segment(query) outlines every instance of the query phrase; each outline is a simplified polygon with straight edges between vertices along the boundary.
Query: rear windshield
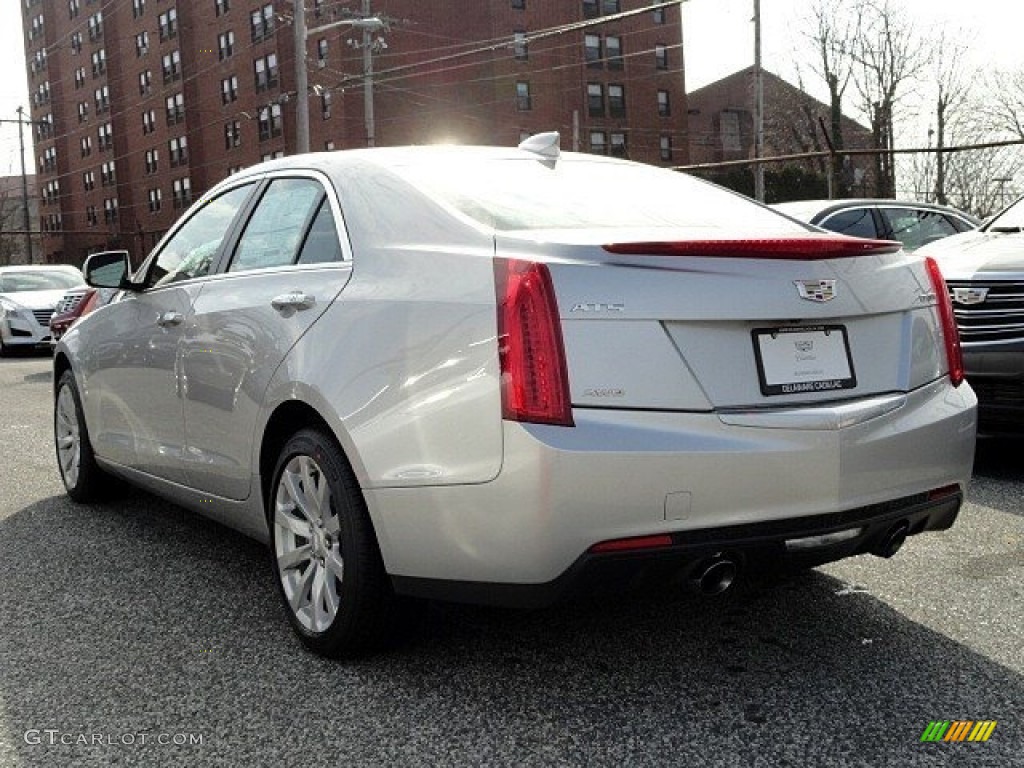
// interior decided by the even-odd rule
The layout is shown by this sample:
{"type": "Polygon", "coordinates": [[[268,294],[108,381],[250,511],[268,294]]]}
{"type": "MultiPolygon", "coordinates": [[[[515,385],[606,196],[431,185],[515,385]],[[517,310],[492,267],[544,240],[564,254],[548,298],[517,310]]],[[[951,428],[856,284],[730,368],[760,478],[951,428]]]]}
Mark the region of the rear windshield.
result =
{"type": "Polygon", "coordinates": [[[790,235],[808,232],[806,228],[737,194],[676,172],[639,164],[614,163],[562,157],[553,165],[533,159],[490,159],[474,162],[433,162],[397,167],[392,170],[423,192],[488,227],[503,231],[546,229],[595,229],[667,227],[706,230],[705,235],[718,237],[790,235]]]}
{"type": "Polygon", "coordinates": [[[83,285],[84,281],[82,277],[73,272],[53,271],[48,270],[44,271],[25,270],[0,273],[0,293],[9,293],[61,289],[67,289],[78,286],[83,285]]]}

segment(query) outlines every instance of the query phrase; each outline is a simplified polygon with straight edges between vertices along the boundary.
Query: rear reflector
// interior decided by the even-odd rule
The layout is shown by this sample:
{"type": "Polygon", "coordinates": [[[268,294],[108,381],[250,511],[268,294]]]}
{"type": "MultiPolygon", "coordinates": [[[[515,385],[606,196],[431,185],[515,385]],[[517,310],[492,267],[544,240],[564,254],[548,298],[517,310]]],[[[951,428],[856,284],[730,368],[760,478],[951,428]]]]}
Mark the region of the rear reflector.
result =
{"type": "Polygon", "coordinates": [[[497,299],[497,318],[503,418],[516,421],[567,426],[573,426],[567,371],[557,302],[549,270],[545,264],[520,260],[496,258],[494,263],[497,299]]]}
{"type": "Polygon", "coordinates": [[[624,552],[651,549],[671,546],[673,542],[671,535],[656,535],[652,536],[635,537],[605,541],[592,546],[588,551],[594,554],[617,552],[624,552]]]}
{"type": "Polygon", "coordinates": [[[960,491],[960,486],[957,484],[952,484],[928,491],[928,500],[932,501],[944,498],[958,494],[960,491]]]}
{"type": "Polygon", "coordinates": [[[692,240],[669,242],[640,242],[607,244],[602,247],[610,253],[629,255],[684,256],[753,259],[770,259],[807,261],[894,253],[902,247],[899,242],[867,239],[825,234],[808,234],[798,237],[751,239],[692,240]]]}
{"type": "Polygon", "coordinates": [[[955,388],[963,382],[965,373],[959,336],[949,292],[937,262],[932,257],[925,257],[925,265],[936,297],[942,328],[946,355],[951,382],[955,388]]]}

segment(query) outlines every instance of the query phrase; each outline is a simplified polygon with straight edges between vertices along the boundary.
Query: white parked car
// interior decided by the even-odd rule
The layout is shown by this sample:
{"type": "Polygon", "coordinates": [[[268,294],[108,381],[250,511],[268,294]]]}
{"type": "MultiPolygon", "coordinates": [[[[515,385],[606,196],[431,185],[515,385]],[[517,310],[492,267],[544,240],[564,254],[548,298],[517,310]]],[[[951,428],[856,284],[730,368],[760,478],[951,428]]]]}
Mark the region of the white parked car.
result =
{"type": "Polygon", "coordinates": [[[633,584],[640,578],[687,582],[710,594],[767,565],[812,565],[861,553],[891,556],[908,536],[952,526],[965,495],[974,451],[976,400],[963,375],[949,300],[935,265],[887,243],[821,233],[713,185],[669,171],[608,158],[557,152],[557,135],[540,135],[515,149],[439,147],[377,149],[291,157],[255,166],[222,182],[191,207],[132,276],[124,253],[94,255],[85,266],[90,285],[123,288],[121,299],[77,322],[55,351],[55,440],[63,483],[74,500],[93,500],[110,472],[269,543],[273,570],[290,622],[310,649],[336,657],[366,651],[386,640],[402,596],[527,605],[546,603],[594,583],[633,584]]]}
{"type": "Polygon", "coordinates": [[[25,265],[0,267],[0,355],[13,347],[34,347],[46,344],[50,341],[49,321],[58,303],[68,289],[85,284],[81,271],[74,267],[61,265],[25,265]]]}

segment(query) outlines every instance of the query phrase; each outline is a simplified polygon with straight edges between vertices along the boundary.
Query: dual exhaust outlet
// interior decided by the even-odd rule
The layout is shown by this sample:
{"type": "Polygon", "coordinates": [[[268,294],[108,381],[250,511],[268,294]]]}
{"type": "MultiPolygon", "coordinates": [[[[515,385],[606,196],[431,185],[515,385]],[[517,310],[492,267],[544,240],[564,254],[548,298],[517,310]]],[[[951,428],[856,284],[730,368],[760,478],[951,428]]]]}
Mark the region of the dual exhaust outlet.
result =
{"type": "MultiPolygon", "coordinates": [[[[709,596],[722,594],[734,585],[740,567],[735,560],[725,555],[717,555],[698,564],[691,572],[687,580],[687,585],[690,590],[698,594],[709,596]]],[[[867,550],[873,555],[884,558],[891,558],[901,549],[909,534],[910,527],[908,521],[903,520],[895,524],[867,550]]]]}

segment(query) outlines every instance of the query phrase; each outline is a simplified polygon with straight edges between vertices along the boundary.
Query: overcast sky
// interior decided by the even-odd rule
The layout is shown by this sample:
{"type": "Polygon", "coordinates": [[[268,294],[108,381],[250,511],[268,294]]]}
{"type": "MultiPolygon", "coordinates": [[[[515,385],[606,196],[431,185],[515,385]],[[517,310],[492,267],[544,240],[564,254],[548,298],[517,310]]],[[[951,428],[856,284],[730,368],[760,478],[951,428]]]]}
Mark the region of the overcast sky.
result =
{"type": "MultiPolygon", "coordinates": [[[[972,42],[967,63],[979,66],[1010,68],[1024,67],[1024,2],[1013,0],[896,0],[916,15],[921,27],[943,28],[972,42]]],[[[752,0],[691,0],[683,6],[686,90],[692,90],[753,63],[752,0]]],[[[762,0],[764,67],[796,83],[796,62],[807,56],[800,33],[806,26],[801,22],[812,0],[762,0]]],[[[17,106],[29,107],[23,48],[20,0],[0,0],[0,119],[14,119],[17,106]]],[[[0,124],[0,175],[19,174],[17,125],[0,124]]],[[[820,87],[804,65],[805,81],[810,91],[820,87]]],[[[386,0],[379,0],[380,7],[386,8],[386,0]]],[[[443,2],[447,0],[422,0],[426,2],[443,2]]],[[[31,141],[26,130],[26,142],[31,141]]]]}

